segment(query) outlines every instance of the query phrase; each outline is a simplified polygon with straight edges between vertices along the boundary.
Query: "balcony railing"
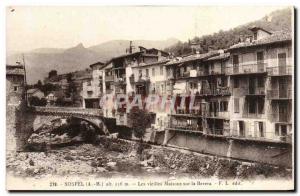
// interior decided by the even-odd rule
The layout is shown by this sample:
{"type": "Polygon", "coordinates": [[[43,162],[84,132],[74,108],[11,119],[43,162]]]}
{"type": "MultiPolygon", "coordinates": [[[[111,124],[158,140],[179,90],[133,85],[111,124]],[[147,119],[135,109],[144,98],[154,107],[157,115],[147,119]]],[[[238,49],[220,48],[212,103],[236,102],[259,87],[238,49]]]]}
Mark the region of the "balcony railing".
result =
{"type": "Polygon", "coordinates": [[[291,114],[289,113],[283,114],[275,113],[271,113],[270,115],[269,113],[270,121],[273,122],[287,123],[291,123],[291,114]]]}
{"type": "Polygon", "coordinates": [[[230,75],[241,74],[261,73],[267,72],[266,71],[266,66],[267,64],[263,62],[260,63],[248,64],[241,64],[230,66],[231,67],[226,67],[226,74],[230,75]]]}
{"type": "Polygon", "coordinates": [[[126,83],[126,77],[124,76],[120,77],[114,77],[114,82],[117,83],[126,83]]]}
{"type": "Polygon", "coordinates": [[[230,129],[224,128],[207,128],[206,130],[206,134],[209,135],[221,136],[225,136],[224,133],[229,133],[230,131],[230,129]]]}
{"type": "Polygon", "coordinates": [[[268,75],[273,76],[279,76],[288,75],[292,75],[294,71],[293,66],[276,66],[272,67],[268,67],[267,69],[268,75]]]}
{"type": "Polygon", "coordinates": [[[271,100],[276,99],[292,99],[292,90],[290,89],[284,89],[282,90],[268,90],[267,93],[267,98],[271,100]]]}
{"type": "Polygon", "coordinates": [[[112,75],[108,75],[110,76],[105,76],[105,81],[108,81],[106,82],[110,81],[114,81],[114,76],[112,75]]]}
{"type": "Polygon", "coordinates": [[[210,118],[227,118],[225,119],[229,118],[229,112],[203,112],[202,115],[203,117],[210,118]]]}
{"type": "Polygon", "coordinates": [[[190,124],[184,123],[180,123],[172,124],[174,123],[169,123],[169,128],[174,129],[182,130],[185,131],[189,131],[202,132],[198,126],[196,125],[198,124],[190,124]]]}
{"type": "Polygon", "coordinates": [[[220,96],[231,95],[231,91],[229,87],[220,87],[216,89],[205,89],[201,90],[199,94],[195,94],[198,96],[220,96]]]}
{"type": "Polygon", "coordinates": [[[289,141],[289,137],[291,137],[291,135],[279,136],[281,135],[276,135],[275,132],[263,132],[263,134],[261,135],[254,135],[245,133],[244,135],[240,135],[236,129],[232,134],[231,132],[231,138],[247,140],[264,141],[275,142],[279,142],[288,143],[289,141]]]}
{"type": "Polygon", "coordinates": [[[254,113],[244,112],[242,115],[243,118],[262,118],[264,114],[260,113],[254,113]]]}
{"type": "Polygon", "coordinates": [[[106,89],[106,94],[110,94],[114,91],[112,89],[106,89]]]}
{"type": "Polygon", "coordinates": [[[246,95],[265,95],[265,87],[256,87],[250,88],[251,87],[247,88],[246,93],[246,95]]]}

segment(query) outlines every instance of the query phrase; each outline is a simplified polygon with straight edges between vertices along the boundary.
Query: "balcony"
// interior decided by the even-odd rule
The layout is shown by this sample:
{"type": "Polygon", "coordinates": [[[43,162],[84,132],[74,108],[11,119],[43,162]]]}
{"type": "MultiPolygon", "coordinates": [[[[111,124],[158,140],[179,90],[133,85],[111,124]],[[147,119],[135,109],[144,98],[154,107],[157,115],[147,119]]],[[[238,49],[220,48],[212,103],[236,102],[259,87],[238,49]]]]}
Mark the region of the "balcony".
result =
{"type": "Polygon", "coordinates": [[[229,119],[229,112],[204,112],[203,111],[202,116],[208,118],[225,119],[229,119]]]}
{"type": "Polygon", "coordinates": [[[208,128],[206,129],[206,133],[207,135],[216,136],[225,136],[224,132],[225,133],[229,133],[230,131],[230,129],[222,128],[208,128]]]}
{"type": "Polygon", "coordinates": [[[108,75],[110,76],[105,76],[105,80],[106,82],[110,82],[114,81],[114,76],[112,75],[108,75]]]}
{"type": "Polygon", "coordinates": [[[167,78],[169,80],[170,80],[174,79],[174,75],[170,74],[172,75],[168,75],[167,78]]]}
{"type": "Polygon", "coordinates": [[[272,67],[268,67],[267,70],[269,76],[279,76],[292,75],[294,71],[293,66],[276,66],[272,67]]]}
{"type": "Polygon", "coordinates": [[[124,76],[120,77],[114,77],[114,83],[119,84],[126,84],[126,77],[124,76]]]}
{"type": "Polygon", "coordinates": [[[168,128],[169,129],[173,129],[181,131],[193,132],[197,132],[201,133],[200,127],[198,126],[197,121],[192,121],[192,120],[188,118],[184,118],[184,120],[180,120],[178,119],[174,120],[174,119],[170,121],[168,128]]]}
{"type": "Polygon", "coordinates": [[[292,120],[291,119],[291,114],[289,113],[280,113],[276,112],[278,113],[273,113],[269,114],[270,121],[276,123],[282,123],[291,124],[292,120]]]}
{"type": "Polygon", "coordinates": [[[229,87],[219,87],[216,89],[212,89],[214,90],[209,89],[205,89],[201,90],[199,94],[195,94],[198,96],[226,96],[231,95],[231,91],[229,87]]]}
{"type": "Polygon", "coordinates": [[[273,132],[264,132],[260,134],[262,135],[248,135],[250,134],[239,135],[237,130],[236,130],[231,134],[231,138],[236,139],[245,140],[262,141],[267,142],[271,142],[288,143],[288,135],[284,136],[281,136],[277,135],[273,132]]]}
{"type": "Polygon", "coordinates": [[[106,89],[106,94],[112,94],[113,90],[111,89],[106,89]]]}
{"type": "Polygon", "coordinates": [[[129,79],[130,83],[133,84],[135,82],[135,78],[133,74],[129,77],[129,79]]]}
{"type": "Polygon", "coordinates": [[[226,67],[226,74],[231,75],[238,75],[249,74],[262,73],[266,73],[266,67],[267,63],[261,62],[263,63],[242,64],[234,65],[230,67],[226,67]]]}
{"type": "Polygon", "coordinates": [[[247,88],[246,92],[245,90],[247,96],[264,96],[265,94],[265,87],[253,87],[249,86],[251,87],[247,88]]]}
{"type": "Polygon", "coordinates": [[[290,89],[284,89],[282,90],[268,90],[267,93],[267,99],[272,100],[283,100],[292,99],[292,90],[290,89]]]}
{"type": "Polygon", "coordinates": [[[243,118],[252,118],[259,119],[263,118],[263,115],[265,114],[261,113],[254,113],[244,112],[242,115],[243,118]]]}

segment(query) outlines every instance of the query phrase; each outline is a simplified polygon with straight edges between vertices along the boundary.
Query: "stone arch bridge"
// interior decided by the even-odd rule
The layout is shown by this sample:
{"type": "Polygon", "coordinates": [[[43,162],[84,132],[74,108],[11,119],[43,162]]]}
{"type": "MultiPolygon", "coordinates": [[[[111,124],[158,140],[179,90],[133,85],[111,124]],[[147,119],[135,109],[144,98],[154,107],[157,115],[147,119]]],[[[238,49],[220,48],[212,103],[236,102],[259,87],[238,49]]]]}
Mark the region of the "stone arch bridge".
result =
{"type": "Polygon", "coordinates": [[[10,144],[12,150],[15,149],[18,151],[23,151],[28,139],[32,133],[44,124],[48,124],[58,119],[71,117],[79,119],[84,121],[88,123],[94,127],[101,134],[108,135],[110,130],[114,130],[115,119],[108,118],[104,118],[102,110],[98,109],[91,109],[68,107],[23,107],[13,114],[16,122],[12,129],[9,129],[7,133],[11,139],[10,140],[10,144]]]}
{"type": "Polygon", "coordinates": [[[106,123],[107,119],[103,117],[103,114],[101,109],[88,109],[84,108],[64,107],[34,107],[30,108],[30,110],[33,115],[34,113],[34,117],[32,125],[33,131],[37,130],[40,127],[44,124],[51,122],[52,122],[58,119],[71,117],[79,119],[84,121],[90,124],[95,128],[101,131],[104,135],[108,135],[109,133],[106,123]]]}

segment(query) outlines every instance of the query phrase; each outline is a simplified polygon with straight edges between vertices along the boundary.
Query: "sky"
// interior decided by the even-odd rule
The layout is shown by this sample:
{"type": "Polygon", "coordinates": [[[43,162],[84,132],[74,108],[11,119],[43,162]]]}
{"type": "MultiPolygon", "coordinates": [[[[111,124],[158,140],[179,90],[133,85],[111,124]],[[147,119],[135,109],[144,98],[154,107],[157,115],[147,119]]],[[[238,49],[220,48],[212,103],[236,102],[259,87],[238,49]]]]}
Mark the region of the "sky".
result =
{"type": "Polygon", "coordinates": [[[184,41],[192,38],[196,35],[198,36],[210,34],[222,30],[226,30],[261,18],[275,10],[285,8],[280,6],[238,7],[211,7],[207,6],[195,7],[163,6],[165,7],[153,6],[147,6],[131,7],[127,6],[115,7],[50,7],[27,6],[25,7],[7,7],[6,20],[6,45],[8,51],[27,51],[38,48],[69,48],[81,43],[86,47],[88,47],[112,40],[118,39],[135,40],[139,39],[150,40],[164,40],[170,38],[175,38],[184,41]]]}

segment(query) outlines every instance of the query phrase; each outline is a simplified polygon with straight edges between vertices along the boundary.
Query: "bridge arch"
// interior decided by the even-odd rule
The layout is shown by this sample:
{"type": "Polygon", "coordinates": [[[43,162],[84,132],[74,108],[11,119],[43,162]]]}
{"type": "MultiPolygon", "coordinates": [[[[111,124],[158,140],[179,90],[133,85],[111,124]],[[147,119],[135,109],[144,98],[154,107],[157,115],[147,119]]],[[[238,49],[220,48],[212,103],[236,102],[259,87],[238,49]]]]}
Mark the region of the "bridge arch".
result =
{"type": "Polygon", "coordinates": [[[77,119],[85,122],[92,126],[100,134],[107,135],[110,133],[109,132],[105,123],[105,119],[93,117],[87,117],[75,115],[54,115],[40,114],[36,116],[33,123],[33,132],[35,132],[39,129],[46,125],[51,126],[56,122],[54,121],[59,121],[64,118],[66,119],[71,118],[77,119]]]}

